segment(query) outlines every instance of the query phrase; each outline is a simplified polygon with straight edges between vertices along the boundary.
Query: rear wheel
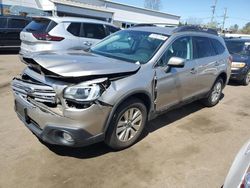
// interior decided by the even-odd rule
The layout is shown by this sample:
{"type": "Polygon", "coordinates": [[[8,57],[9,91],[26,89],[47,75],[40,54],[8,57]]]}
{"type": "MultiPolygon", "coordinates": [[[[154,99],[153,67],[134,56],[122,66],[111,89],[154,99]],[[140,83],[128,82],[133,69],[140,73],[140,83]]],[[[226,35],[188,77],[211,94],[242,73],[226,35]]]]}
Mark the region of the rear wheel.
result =
{"type": "Polygon", "coordinates": [[[250,81],[250,71],[247,72],[249,73],[247,73],[242,81],[242,85],[246,86],[249,85],[250,81]]]}
{"type": "Polygon", "coordinates": [[[222,94],[223,85],[223,81],[220,77],[219,79],[217,79],[212,88],[210,92],[209,93],[208,97],[203,99],[202,101],[205,106],[210,107],[214,106],[218,103],[220,99],[222,94]]]}
{"type": "Polygon", "coordinates": [[[110,125],[106,136],[105,143],[110,147],[116,150],[120,150],[128,147],[132,145],[137,141],[141,134],[146,123],[147,117],[147,110],[143,102],[138,99],[132,99],[120,105],[117,109],[112,120],[110,125]]]}

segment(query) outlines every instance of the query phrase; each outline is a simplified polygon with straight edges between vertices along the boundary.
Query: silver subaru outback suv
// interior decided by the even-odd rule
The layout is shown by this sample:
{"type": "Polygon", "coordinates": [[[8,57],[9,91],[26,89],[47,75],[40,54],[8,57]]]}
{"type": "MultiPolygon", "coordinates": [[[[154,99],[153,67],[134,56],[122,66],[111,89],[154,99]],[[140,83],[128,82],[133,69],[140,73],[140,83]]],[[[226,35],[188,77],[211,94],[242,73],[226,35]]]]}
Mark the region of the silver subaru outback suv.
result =
{"type": "Polygon", "coordinates": [[[208,107],[214,106],[219,102],[223,89],[227,83],[230,76],[231,64],[230,56],[222,38],[218,37],[213,30],[189,26],[174,28],[170,27],[142,26],[120,31],[109,36],[93,47],[87,52],[61,52],[42,53],[31,58],[23,58],[22,61],[28,65],[19,77],[13,78],[12,85],[15,101],[15,111],[24,124],[38,137],[45,142],[52,144],[79,147],[102,141],[112,148],[119,150],[130,146],[138,140],[144,128],[147,121],[164,112],[195,100],[200,100],[208,107]]]}

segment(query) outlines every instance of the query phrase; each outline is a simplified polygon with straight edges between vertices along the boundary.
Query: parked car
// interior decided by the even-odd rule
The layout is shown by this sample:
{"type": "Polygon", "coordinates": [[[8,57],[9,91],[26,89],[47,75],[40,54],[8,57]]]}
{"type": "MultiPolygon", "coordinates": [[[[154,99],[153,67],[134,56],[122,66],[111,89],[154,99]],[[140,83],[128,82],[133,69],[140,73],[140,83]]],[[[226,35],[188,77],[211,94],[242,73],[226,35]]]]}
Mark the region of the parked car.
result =
{"type": "Polygon", "coordinates": [[[244,145],[240,150],[236,156],[234,161],[225,180],[224,186],[221,187],[226,188],[249,188],[250,186],[250,139],[248,142],[244,144],[244,145]]]}
{"type": "Polygon", "coordinates": [[[183,27],[177,28],[153,27],[135,27],[114,33],[93,47],[89,52],[47,53],[42,53],[32,58],[22,58],[28,66],[21,75],[13,80],[12,87],[15,99],[15,110],[20,118],[28,128],[44,141],[53,144],[72,146],[82,146],[104,140],[109,147],[120,150],[130,146],[136,142],[140,136],[147,121],[164,112],[195,100],[201,99],[205,105],[211,107],[217,104],[221,97],[222,91],[229,79],[231,67],[230,56],[222,38],[200,29],[196,30],[192,27],[183,27]]]}
{"type": "Polygon", "coordinates": [[[20,33],[25,26],[31,21],[31,18],[27,17],[15,16],[0,16],[0,50],[3,49],[9,49],[14,48],[12,49],[17,49],[19,48],[21,43],[20,38],[20,33]]]}
{"type": "Polygon", "coordinates": [[[20,54],[21,56],[30,57],[34,53],[46,51],[76,50],[84,50],[90,48],[90,46],[96,43],[107,36],[119,30],[120,29],[111,24],[106,22],[90,19],[70,17],[35,17],[31,23],[24,28],[20,35],[22,41],[20,54]]]}
{"type": "Polygon", "coordinates": [[[249,85],[250,79],[250,39],[234,38],[226,38],[225,40],[227,47],[229,51],[232,56],[233,60],[232,65],[232,71],[230,79],[239,81],[242,85],[249,85]]]}

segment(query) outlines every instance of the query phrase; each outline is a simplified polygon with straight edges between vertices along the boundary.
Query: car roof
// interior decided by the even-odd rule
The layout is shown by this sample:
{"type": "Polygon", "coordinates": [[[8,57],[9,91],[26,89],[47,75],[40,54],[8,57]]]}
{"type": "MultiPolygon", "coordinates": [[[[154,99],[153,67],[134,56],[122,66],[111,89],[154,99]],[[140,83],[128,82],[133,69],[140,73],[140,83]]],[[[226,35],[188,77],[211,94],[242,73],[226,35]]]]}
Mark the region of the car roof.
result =
{"type": "Polygon", "coordinates": [[[33,18],[43,18],[52,20],[58,23],[63,22],[81,22],[94,23],[103,24],[110,25],[115,27],[117,27],[112,24],[111,23],[99,20],[86,18],[76,17],[63,17],[47,16],[36,16],[33,18]]]}
{"type": "Polygon", "coordinates": [[[182,26],[183,27],[173,26],[164,26],[166,27],[158,26],[137,26],[135,27],[131,27],[127,29],[130,30],[139,31],[150,32],[165,35],[171,36],[172,35],[175,33],[181,33],[179,32],[186,33],[192,33],[202,35],[204,35],[208,37],[210,36],[214,37],[218,37],[217,35],[209,33],[210,32],[195,30],[189,30],[191,31],[185,30],[181,30],[181,28],[182,28],[186,29],[182,26]]]}

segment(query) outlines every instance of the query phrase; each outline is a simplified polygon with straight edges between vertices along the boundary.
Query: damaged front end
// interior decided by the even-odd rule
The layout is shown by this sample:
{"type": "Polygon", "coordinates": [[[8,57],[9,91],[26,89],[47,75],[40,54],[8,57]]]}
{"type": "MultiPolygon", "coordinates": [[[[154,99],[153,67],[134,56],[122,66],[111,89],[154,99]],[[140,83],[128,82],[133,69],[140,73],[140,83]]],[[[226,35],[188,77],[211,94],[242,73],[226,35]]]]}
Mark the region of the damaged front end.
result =
{"type": "Polygon", "coordinates": [[[73,76],[66,77],[45,68],[33,59],[25,59],[25,62],[28,66],[19,77],[14,78],[12,82],[12,88],[15,99],[15,110],[20,118],[29,129],[41,139],[46,142],[53,144],[71,146],[82,146],[94,143],[104,139],[104,131],[105,123],[109,116],[112,106],[103,102],[98,100],[110,85],[113,80],[116,80],[132,74],[127,72],[123,74],[117,73],[118,74],[113,73],[108,75],[85,76],[71,77],[73,76]]]}

